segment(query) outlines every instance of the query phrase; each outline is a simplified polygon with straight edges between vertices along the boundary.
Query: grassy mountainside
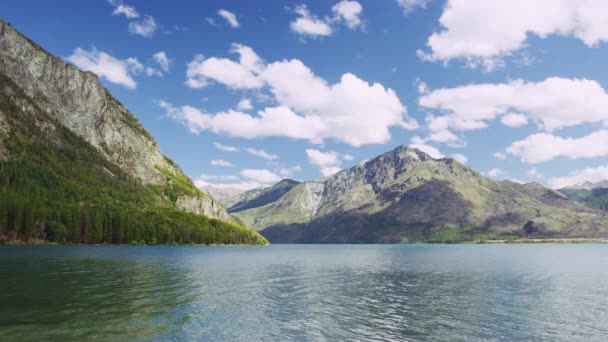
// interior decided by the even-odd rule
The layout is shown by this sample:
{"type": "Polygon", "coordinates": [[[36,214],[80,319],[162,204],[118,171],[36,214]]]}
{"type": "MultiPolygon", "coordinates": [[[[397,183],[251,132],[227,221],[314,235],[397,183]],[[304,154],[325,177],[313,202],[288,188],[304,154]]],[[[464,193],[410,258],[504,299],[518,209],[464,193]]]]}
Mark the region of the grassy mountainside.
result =
{"type": "Polygon", "coordinates": [[[321,181],[301,183],[272,203],[236,213],[245,223],[255,227],[272,242],[384,242],[388,243],[422,241],[433,242],[462,241],[480,239],[513,239],[521,237],[604,237],[608,232],[608,222],[606,214],[583,206],[550,189],[534,183],[524,185],[506,181],[498,182],[486,178],[471,168],[449,158],[436,160],[417,150],[400,147],[374,159],[338,173],[321,181]]]}
{"type": "Polygon", "coordinates": [[[167,181],[154,184],[148,184],[126,172],[97,148],[62,124],[39,106],[40,99],[30,97],[9,77],[0,71],[0,241],[13,240],[32,241],[47,240],[56,242],[87,243],[152,243],[265,244],[266,240],[256,232],[236,224],[222,221],[182,210],[176,203],[180,196],[199,192],[187,178],[173,172],[166,174],[167,181]]]}
{"type": "Polygon", "coordinates": [[[92,72],[84,72],[41,48],[10,25],[0,19],[0,72],[13,82],[32,102],[38,109],[59,124],[63,126],[95,148],[100,155],[120,168],[122,172],[146,185],[151,185],[163,190],[179,209],[226,221],[232,221],[231,217],[222,205],[196,188],[175,163],[163,155],[156,141],[133,114],[115,98],[99,81],[98,77],[92,72]]]}
{"type": "Polygon", "coordinates": [[[268,188],[256,189],[247,191],[240,195],[240,200],[228,208],[229,213],[233,213],[253,208],[261,207],[262,206],[275,201],[291,190],[295,186],[299,184],[297,181],[289,179],[285,179],[268,188]]]}

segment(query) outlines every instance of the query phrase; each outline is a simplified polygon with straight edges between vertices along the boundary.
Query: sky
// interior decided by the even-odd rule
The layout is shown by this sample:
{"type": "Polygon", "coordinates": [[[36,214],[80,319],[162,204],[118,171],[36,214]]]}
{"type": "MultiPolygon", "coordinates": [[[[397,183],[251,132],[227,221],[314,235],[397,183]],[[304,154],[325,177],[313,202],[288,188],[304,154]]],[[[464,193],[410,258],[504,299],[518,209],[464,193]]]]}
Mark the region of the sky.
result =
{"type": "Polygon", "coordinates": [[[247,189],[270,184],[285,178],[305,180],[323,178],[404,144],[417,148],[436,158],[450,157],[467,164],[494,179],[541,183],[555,188],[608,178],[608,0],[429,0],[217,1],[103,0],[71,1],[5,0],[0,3],[0,16],[47,50],[80,68],[97,73],[101,81],[151,132],[166,155],[173,159],[196,184],[247,189]]]}

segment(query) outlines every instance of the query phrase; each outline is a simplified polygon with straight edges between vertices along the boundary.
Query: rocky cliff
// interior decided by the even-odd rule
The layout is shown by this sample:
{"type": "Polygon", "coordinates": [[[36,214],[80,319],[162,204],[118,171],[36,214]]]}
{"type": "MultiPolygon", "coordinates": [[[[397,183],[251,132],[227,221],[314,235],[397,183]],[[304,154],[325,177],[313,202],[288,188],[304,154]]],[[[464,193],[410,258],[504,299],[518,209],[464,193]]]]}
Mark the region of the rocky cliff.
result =
{"type": "Polygon", "coordinates": [[[457,241],[470,239],[513,238],[525,236],[548,237],[605,237],[608,232],[608,220],[605,214],[568,199],[559,193],[535,183],[519,184],[507,181],[497,182],[483,176],[475,170],[452,159],[434,159],[420,151],[401,146],[371,160],[319,181],[305,182],[297,185],[275,201],[235,213],[241,220],[259,230],[272,242],[393,242],[416,241],[457,241]]]}
{"type": "Polygon", "coordinates": [[[104,88],[94,73],[81,71],[74,66],[49,53],[16,30],[9,24],[0,19],[0,72],[11,80],[46,114],[92,145],[109,160],[118,166],[127,174],[147,185],[156,186],[171,186],[180,189],[174,201],[177,207],[195,213],[223,220],[230,220],[230,216],[221,204],[198,190],[173,162],[163,155],[157,143],[135,116],[131,113],[104,88]]]}

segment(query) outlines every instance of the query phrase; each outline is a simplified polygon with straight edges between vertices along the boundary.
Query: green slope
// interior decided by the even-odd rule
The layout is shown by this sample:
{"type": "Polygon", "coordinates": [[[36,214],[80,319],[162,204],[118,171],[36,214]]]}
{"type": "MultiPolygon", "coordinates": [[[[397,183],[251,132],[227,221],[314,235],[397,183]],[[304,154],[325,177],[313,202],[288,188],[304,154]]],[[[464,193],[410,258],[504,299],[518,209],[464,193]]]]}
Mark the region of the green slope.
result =
{"type": "Polygon", "coordinates": [[[179,210],[175,205],[175,199],[179,194],[196,191],[189,179],[169,179],[166,185],[146,185],[126,174],[116,165],[105,158],[98,150],[47,115],[42,109],[5,75],[0,74],[0,240],[45,240],[76,243],[173,243],[236,244],[267,244],[266,240],[254,231],[238,225],[179,210]]]}

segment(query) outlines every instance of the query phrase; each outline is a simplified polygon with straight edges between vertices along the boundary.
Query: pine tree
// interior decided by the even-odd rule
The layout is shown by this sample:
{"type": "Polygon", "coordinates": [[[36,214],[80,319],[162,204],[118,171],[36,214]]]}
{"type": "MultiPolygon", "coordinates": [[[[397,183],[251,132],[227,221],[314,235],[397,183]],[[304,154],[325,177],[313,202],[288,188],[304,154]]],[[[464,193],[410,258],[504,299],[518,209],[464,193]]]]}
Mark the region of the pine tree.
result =
{"type": "Polygon", "coordinates": [[[8,201],[3,195],[1,199],[0,197],[0,235],[5,235],[8,230],[8,201]]]}
{"type": "Polygon", "coordinates": [[[20,234],[25,241],[29,241],[31,239],[34,229],[35,222],[34,211],[30,204],[26,204],[23,210],[23,218],[21,224],[20,234]]]}
{"type": "Polygon", "coordinates": [[[72,243],[81,243],[81,217],[79,209],[75,206],[72,210],[70,223],[68,229],[68,241],[72,243]]]}

